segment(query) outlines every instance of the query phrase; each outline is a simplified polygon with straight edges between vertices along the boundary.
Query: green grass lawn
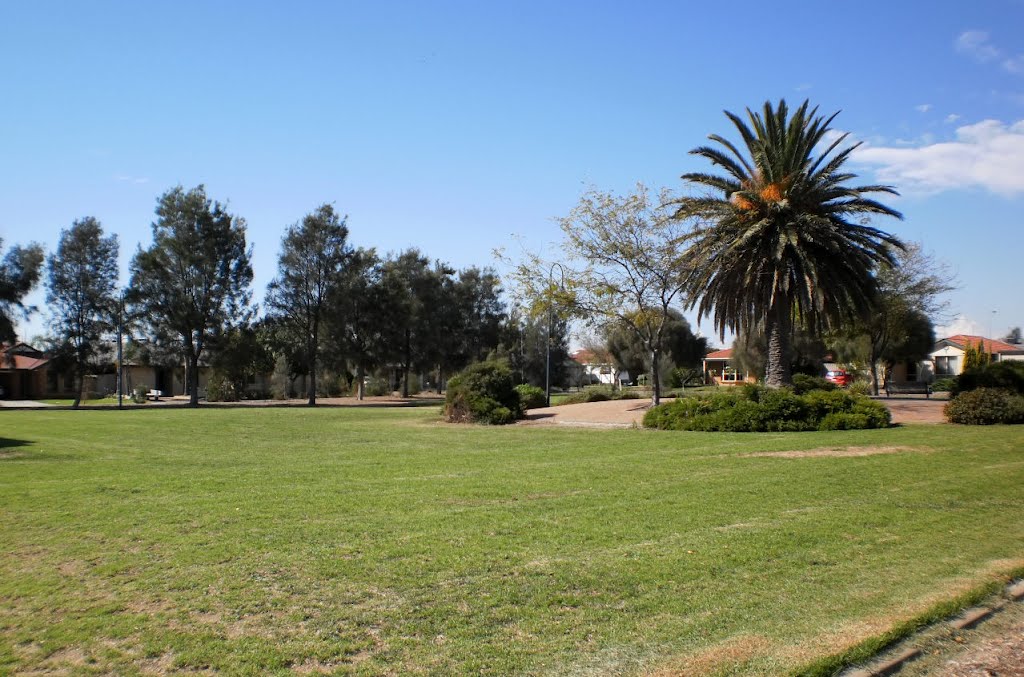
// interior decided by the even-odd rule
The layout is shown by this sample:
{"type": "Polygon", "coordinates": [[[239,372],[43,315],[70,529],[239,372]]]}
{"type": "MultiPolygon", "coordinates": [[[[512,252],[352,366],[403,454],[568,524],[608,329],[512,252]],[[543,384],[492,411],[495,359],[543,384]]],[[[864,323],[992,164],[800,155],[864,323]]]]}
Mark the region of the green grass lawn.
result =
{"type": "Polygon", "coordinates": [[[336,670],[347,673],[626,674],[663,671],[702,674],[783,674],[808,668],[988,584],[1024,572],[1024,441],[1019,427],[910,426],[888,430],[787,434],[710,434],[525,427],[442,426],[435,407],[282,409],[227,408],[1,412],[0,420],[0,672],[43,670],[128,673],[210,669],[236,673],[336,670]],[[890,452],[858,456],[749,454],[850,447],[890,452]]]}

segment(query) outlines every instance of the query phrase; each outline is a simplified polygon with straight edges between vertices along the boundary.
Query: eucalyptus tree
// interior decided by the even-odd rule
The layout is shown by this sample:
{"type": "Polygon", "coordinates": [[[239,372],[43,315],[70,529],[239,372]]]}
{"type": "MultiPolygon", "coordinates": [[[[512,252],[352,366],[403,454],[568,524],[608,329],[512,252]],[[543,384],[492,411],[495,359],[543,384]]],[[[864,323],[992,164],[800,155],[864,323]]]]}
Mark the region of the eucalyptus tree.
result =
{"type": "Polygon", "coordinates": [[[725,112],[741,138],[743,149],[717,133],[708,137],[717,145],[699,147],[691,151],[721,169],[725,174],[687,173],[681,177],[691,185],[708,191],[678,199],[676,217],[696,220],[697,226],[688,238],[686,287],[699,318],[710,314],[723,339],[726,329],[745,334],[759,324],[768,338],[766,382],[772,388],[791,383],[790,358],[793,330],[801,325],[817,334],[846,320],[867,316],[879,294],[875,272],[881,264],[894,264],[894,252],[904,247],[896,237],[867,224],[876,215],[903,218],[898,212],[868,196],[875,194],[898,195],[893,187],[884,185],[848,186],[856,176],[843,168],[857,144],[846,144],[848,134],[833,134],[830,125],[838,113],[824,118],[806,101],[791,113],[784,100],[776,106],[766,101],[760,114],[747,109],[747,122],[730,112],[725,112]]]}
{"type": "Polygon", "coordinates": [[[179,185],[160,196],[156,211],[157,219],[152,223],[153,243],[148,249],[139,248],[131,263],[131,280],[126,299],[134,317],[148,328],[151,338],[183,355],[186,365],[186,383],[191,405],[198,405],[199,362],[204,353],[232,328],[246,323],[252,316],[250,286],[253,276],[244,220],[227,212],[224,206],[208,198],[203,185],[186,191],[179,185]]]}
{"type": "Polygon", "coordinates": [[[547,313],[555,309],[600,329],[616,324],[630,331],[648,353],[654,404],[659,404],[661,382],[657,367],[665,346],[666,329],[670,323],[674,307],[682,304],[688,265],[681,245],[688,228],[672,215],[667,191],[654,200],[643,183],[634,192],[621,196],[596,190],[587,191],[568,215],[559,221],[563,235],[561,260],[551,263],[531,254],[513,272],[521,293],[536,310],[547,313]]]}
{"type": "MultiPolygon", "coordinates": [[[[17,315],[26,316],[35,309],[24,305],[24,299],[39,281],[43,267],[44,255],[42,247],[37,244],[11,247],[0,262],[0,343],[13,343],[16,339],[14,324],[17,315]]],[[[0,237],[0,249],[4,241],[0,237]]]]}
{"type": "Polygon", "coordinates": [[[73,406],[77,407],[81,401],[87,367],[98,355],[103,354],[103,335],[115,329],[119,302],[117,288],[119,275],[118,266],[119,243],[116,233],[104,237],[101,223],[92,217],[75,220],[69,229],[62,230],[56,251],[47,258],[47,300],[52,316],[52,329],[57,344],[64,347],[74,366],[76,388],[73,406]]]}
{"type": "Polygon", "coordinates": [[[278,317],[295,332],[303,349],[305,362],[309,367],[307,399],[310,406],[315,405],[317,369],[320,358],[322,332],[328,300],[342,282],[343,276],[352,259],[352,250],[347,241],[348,231],[345,218],[338,215],[330,204],[323,204],[288,229],[282,240],[281,251],[278,258],[278,276],[269,284],[265,302],[270,315],[278,317]]]}

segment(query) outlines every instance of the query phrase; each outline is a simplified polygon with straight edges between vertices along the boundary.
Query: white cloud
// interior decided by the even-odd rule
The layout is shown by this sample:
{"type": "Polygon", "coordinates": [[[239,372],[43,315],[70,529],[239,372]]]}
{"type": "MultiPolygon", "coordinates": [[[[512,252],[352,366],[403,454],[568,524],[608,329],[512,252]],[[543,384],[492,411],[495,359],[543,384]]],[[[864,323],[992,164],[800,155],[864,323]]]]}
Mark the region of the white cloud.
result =
{"type": "Polygon", "coordinates": [[[940,339],[957,335],[985,336],[987,329],[983,328],[980,323],[969,318],[964,315],[956,315],[949,324],[935,327],[936,337],[940,339]]]}
{"type": "Polygon", "coordinates": [[[1018,74],[1024,74],[1024,54],[1018,54],[1017,56],[1006,59],[1001,63],[1004,69],[1011,73],[1018,74]]]}
{"type": "Polygon", "coordinates": [[[945,119],[945,123],[950,124],[955,122],[960,119],[961,116],[957,114],[948,114],[945,119]]]}
{"type": "Polygon", "coordinates": [[[922,113],[927,113],[932,108],[932,104],[925,103],[927,104],[923,104],[915,106],[915,110],[922,113]]]}
{"type": "Polygon", "coordinates": [[[149,182],[149,177],[138,177],[127,175],[117,175],[113,178],[119,182],[123,182],[135,184],[144,184],[149,182]]]}
{"type": "Polygon", "coordinates": [[[955,189],[978,188],[1002,195],[1015,195],[1024,193],[1024,119],[1011,125],[995,120],[986,120],[978,123],[957,128],[956,140],[905,147],[861,146],[852,157],[860,163],[877,166],[876,173],[880,181],[893,184],[904,190],[929,193],[955,189]]]}
{"type": "Polygon", "coordinates": [[[967,55],[980,62],[986,62],[998,58],[1001,54],[1000,50],[989,42],[989,33],[979,30],[969,30],[960,34],[957,38],[954,43],[956,50],[961,53],[967,55]]]}

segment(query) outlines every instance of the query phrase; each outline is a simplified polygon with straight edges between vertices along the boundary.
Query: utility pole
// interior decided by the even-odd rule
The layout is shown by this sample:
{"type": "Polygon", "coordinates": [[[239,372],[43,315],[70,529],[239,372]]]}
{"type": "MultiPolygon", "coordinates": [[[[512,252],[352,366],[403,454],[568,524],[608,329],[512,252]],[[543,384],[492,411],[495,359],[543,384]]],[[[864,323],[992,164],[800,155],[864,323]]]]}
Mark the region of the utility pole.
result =
{"type": "Polygon", "coordinates": [[[119,300],[117,323],[117,384],[118,406],[120,410],[123,406],[123,322],[124,300],[124,293],[121,292],[119,300]]]}

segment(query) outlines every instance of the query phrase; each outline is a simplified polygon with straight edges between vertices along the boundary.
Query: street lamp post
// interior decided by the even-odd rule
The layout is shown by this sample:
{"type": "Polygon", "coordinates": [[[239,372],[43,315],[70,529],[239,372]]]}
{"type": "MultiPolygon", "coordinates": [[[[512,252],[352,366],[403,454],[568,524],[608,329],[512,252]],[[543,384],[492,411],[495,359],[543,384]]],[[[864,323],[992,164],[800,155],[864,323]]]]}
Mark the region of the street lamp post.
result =
{"type": "Polygon", "coordinates": [[[560,276],[560,288],[564,286],[564,268],[557,262],[552,264],[549,270],[548,301],[548,323],[546,347],[545,392],[545,399],[547,408],[551,406],[551,348],[553,328],[554,312],[554,304],[551,295],[553,284],[553,276],[556,266],[559,270],[560,276]]]}

